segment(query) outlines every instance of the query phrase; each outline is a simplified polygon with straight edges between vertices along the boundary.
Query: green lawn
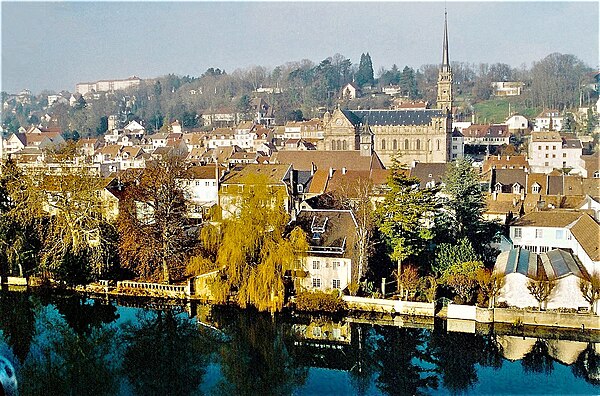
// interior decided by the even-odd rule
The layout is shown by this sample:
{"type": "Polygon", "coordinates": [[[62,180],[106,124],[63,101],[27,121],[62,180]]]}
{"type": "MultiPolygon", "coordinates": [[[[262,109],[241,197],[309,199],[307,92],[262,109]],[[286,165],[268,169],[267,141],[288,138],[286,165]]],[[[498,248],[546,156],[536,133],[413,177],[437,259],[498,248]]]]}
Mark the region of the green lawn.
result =
{"type": "Polygon", "coordinates": [[[503,123],[508,118],[509,110],[509,102],[510,104],[510,111],[512,114],[517,113],[531,119],[535,117],[541,110],[537,108],[529,108],[525,107],[525,102],[523,98],[519,97],[513,97],[509,98],[495,98],[475,104],[474,106],[477,123],[503,123]]]}

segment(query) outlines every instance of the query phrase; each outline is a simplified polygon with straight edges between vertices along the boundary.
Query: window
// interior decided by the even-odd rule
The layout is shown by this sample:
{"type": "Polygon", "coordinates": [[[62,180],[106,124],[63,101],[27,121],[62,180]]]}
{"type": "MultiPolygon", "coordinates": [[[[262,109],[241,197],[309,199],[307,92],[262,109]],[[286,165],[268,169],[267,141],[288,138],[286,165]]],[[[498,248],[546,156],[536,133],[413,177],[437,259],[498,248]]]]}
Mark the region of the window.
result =
{"type": "Polygon", "coordinates": [[[210,182],[208,181],[206,181],[205,184],[205,186],[210,186],[210,182]]]}
{"type": "Polygon", "coordinates": [[[565,154],[564,152],[562,155],[563,158],[566,158],[567,156],[566,152],[565,154]]]}
{"type": "Polygon", "coordinates": [[[381,149],[384,150],[386,149],[386,144],[385,139],[382,139],[381,144],[381,149]]]}
{"type": "Polygon", "coordinates": [[[332,282],[332,288],[337,289],[339,289],[341,287],[341,283],[339,279],[333,279],[332,282]]]}
{"type": "Polygon", "coordinates": [[[321,279],[319,278],[313,278],[312,280],[312,284],[313,288],[320,288],[321,286],[321,279]]]}
{"type": "Polygon", "coordinates": [[[453,150],[457,150],[457,145],[453,145],[452,148],[453,150]]]}
{"type": "Polygon", "coordinates": [[[347,146],[347,142],[345,139],[342,143],[342,146],[343,150],[347,150],[348,149],[347,146]]]}
{"type": "Polygon", "coordinates": [[[440,141],[438,138],[437,143],[437,149],[439,152],[440,148],[440,141]]]}
{"type": "Polygon", "coordinates": [[[521,238],[522,236],[522,228],[518,227],[515,227],[514,230],[514,237],[517,238],[521,238]]]}
{"type": "Polygon", "coordinates": [[[541,253],[548,252],[549,248],[548,246],[540,246],[538,252],[539,253],[541,253]]]}
{"type": "Polygon", "coordinates": [[[322,331],[321,333],[321,328],[317,326],[316,326],[312,328],[312,333],[314,337],[321,337],[322,331]]]}
{"type": "Polygon", "coordinates": [[[417,139],[416,142],[416,150],[420,150],[421,148],[421,144],[420,139],[417,139]]]}
{"type": "Polygon", "coordinates": [[[332,265],[333,269],[336,269],[340,267],[340,262],[338,261],[333,261],[332,265]]]}
{"type": "Polygon", "coordinates": [[[593,175],[593,178],[600,178],[600,171],[595,171],[593,175]]]}
{"type": "Polygon", "coordinates": [[[409,140],[407,139],[405,139],[404,145],[404,149],[407,150],[409,149],[409,140]]]}
{"type": "Polygon", "coordinates": [[[539,229],[539,228],[535,230],[535,238],[538,239],[543,238],[543,229],[539,229]]]}
{"type": "Polygon", "coordinates": [[[314,262],[313,260],[313,270],[319,270],[320,268],[320,262],[315,260],[314,262]]]}
{"type": "Polygon", "coordinates": [[[302,184],[298,184],[297,187],[297,191],[300,193],[304,192],[303,191],[303,186],[302,184]]]}
{"type": "Polygon", "coordinates": [[[552,147],[553,150],[556,150],[556,146],[554,144],[552,147]]]}
{"type": "Polygon", "coordinates": [[[397,140],[395,139],[393,139],[393,150],[397,150],[397,140]]]}
{"type": "Polygon", "coordinates": [[[562,230],[556,230],[556,237],[554,238],[559,239],[563,239],[564,237],[564,231],[562,230]]]}

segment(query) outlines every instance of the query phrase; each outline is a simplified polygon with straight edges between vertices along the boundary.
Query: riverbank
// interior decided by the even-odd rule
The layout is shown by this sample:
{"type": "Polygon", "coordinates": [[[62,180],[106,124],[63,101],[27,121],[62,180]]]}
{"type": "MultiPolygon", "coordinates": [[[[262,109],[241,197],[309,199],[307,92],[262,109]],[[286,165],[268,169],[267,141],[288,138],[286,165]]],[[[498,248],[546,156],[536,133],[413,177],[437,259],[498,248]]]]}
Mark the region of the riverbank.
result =
{"type": "MultiPolygon", "coordinates": [[[[590,313],[579,313],[508,308],[483,308],[449,303],[447,307],[440,309],[433,303],[417,302],[349,296],[341,296],[350,317],[363,318],[367,315],[379,316],[378,320],[392,325],[405,323],[404,317],[433,318],[447,318],[451,330],[474,332],[479,324],[503,324],[515,327],[531,326],[552,328],[575,329],[581,331],[600,332],[600,316],[590,313]]],[[[126,281],[111,282],[106,280],[72,288],[56,284],[43,284],[34,279],[33,282],[22,282],[24,278],[10,279],[8,286],[18,290],[30,287],[40,287],[61,288],[100,297],[144,297],[184,302],[191,301],[212,304],[210,293],[198,289],[196,280],[189,280],[187,284],[171,285],[144,282],[126,281]]]]}

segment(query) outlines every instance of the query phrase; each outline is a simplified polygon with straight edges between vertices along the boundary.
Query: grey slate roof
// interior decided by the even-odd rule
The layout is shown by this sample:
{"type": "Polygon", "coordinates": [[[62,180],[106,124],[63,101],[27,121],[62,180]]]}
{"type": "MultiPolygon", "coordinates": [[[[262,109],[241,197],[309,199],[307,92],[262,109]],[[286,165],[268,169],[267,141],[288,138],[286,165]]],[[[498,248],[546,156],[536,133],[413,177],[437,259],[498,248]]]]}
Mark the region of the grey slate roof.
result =
{"type": "Polygon", "coordinates": [[[361,123],[364,124],[384,126],[391,125],[398,125],[402,126],[411,125],[429,125],[433,117],[445,117],[443,110],[433,109],[423,109],[421,110],[342,110],[343,114],[347,117],[352,124],[357,125],[361,123]]]}

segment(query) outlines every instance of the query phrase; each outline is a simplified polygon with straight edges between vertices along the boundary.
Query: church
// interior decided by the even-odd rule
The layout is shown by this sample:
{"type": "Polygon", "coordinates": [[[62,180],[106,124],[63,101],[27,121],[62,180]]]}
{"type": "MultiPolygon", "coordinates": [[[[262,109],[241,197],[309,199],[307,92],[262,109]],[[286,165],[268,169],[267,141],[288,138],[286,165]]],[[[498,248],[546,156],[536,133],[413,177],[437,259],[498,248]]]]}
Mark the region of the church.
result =
{"type": "Polygon", "coordinates": [[[395,110],[342,110],[338,108],[331,113],[327,111],[323,117],[324,131],[323,150],[360,150],[361,155],[369,156],[375,151],[386,167],[391,166],[395,157],[402,163],[410,164],[414,161],[426,163],[442,163],[449,162],[451,158],[452,128],[452,72],[449,61],[448,48],[447,17],[445,15],[442,64],[438,74],[437,91],[437,109],[395,110]]]}

